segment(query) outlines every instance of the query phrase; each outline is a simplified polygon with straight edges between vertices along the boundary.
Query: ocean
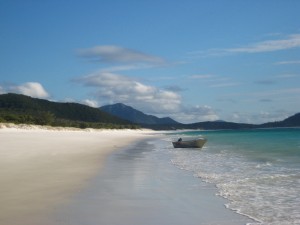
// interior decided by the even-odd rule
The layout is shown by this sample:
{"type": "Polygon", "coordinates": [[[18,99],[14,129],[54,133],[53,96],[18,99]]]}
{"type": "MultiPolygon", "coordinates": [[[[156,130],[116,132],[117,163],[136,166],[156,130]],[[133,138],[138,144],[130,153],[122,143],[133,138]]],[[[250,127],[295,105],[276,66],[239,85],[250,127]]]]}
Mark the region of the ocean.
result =
{"type": "Polygon", "coordinates": [[[281,129],[229,130],[215,131],[191,131],[168,134],[169,139],[183,138],[200,135],[205,137],[209,140],[205,145],[202,150],[186,149],[174,149],[171,145],[166,147],[170,154],[171,161],[176,167],[191,172],[196,179],[199,178],[206,182],[213,184],[217,187],[217,195],[227,199],[226,207],[238,213],[257,221],[251,224],[279,225],[290,224],[300,224],[300,128],[283,128],[281,129]]]}

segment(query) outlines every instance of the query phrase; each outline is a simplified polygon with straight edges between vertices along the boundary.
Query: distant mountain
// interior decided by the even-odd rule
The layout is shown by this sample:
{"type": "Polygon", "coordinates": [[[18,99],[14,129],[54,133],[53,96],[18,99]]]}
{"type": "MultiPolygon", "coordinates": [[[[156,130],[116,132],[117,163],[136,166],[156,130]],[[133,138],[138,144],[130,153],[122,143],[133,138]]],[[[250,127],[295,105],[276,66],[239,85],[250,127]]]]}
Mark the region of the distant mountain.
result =
{"type": "Polygon", "coordinates": [[[143,127],[158,130],[192,129],[202,129],[206,130],[219,129],[247,129],[264,128],[287,127],[300,127],[300,112],[284,120],[275,122],[271,122],[258,125],[241,123],[235,123],[223,121],[215,121],[201,122],[189,124],[182,124],[168,117],[160,118],[152,115],[148,115],[129,106],[119,103],[117,104],[104,106],[99,109],[76,103],[63,103],[53,102],[46,100],[34,98],[28,96],[16,94],[4,94],[0,96],[0,122],[26,123],[56,126],[68,126],[84,128],[88,127],[99,128],[132,128],[143,127]]]}
{"type": "Polygon", "coordinates": [[[206,130],[219,129],[248,129],[255,128],[255,125],[251,124],[239,123],[228,122],[222,121],[208,121],[206,122],[201,122],[189,124],[185,125],[186,129],[202,129],[206,130]]]}
{"type": "Polygon", "coordinates": [[[133,107],[120,103],[116,103],[118,104],[108,105],[100,107],[101,110],[116,116],[123,119],[127,120],[133,123],[144,125],[163,125],[165,124],[170,125],[179,124],[179,123],[172,119],[168,117],[163,118],[159,118],[155,116],[151,115],[148,115],[140,111],[133,108],[133,107]]]}
{"type": "Polygon", "coordinates": [[[117,125],[131,125],[132,123],[95,108],[76,103],[65,103],[53,102],[46,100],[34,98],[28,96],[17,94],[4,94],[0,96],[0,122],[32,123],[37,124],[76,126],[89,127],[94,126],[101,127],[106,127],[110,126],[117,127],[117,125]]]}
{"type": "Polygon", "coordinates": [[[227,122],[222,120],[201,122],[194,123],[188,124],[183,124],[176,121],[168,117],[163,118],[159,118],[151,115],[148,115],[129,106],[120,103],[112,105],[107,105],[100,108],[102,110],[111,114],[140,125],[143,127],[158,130],[164,130],[187,129],[202,129],[207,130],[230,129],[250,129],[261,128],[284,127],[300,127],[300,113],[294,115],[282,121],[277,122],[273,122],[257,125],[253,124],[239,123],[227,122]]]}
{"type": "Polygon", "coordinates": [[[258,126],[261,127],[265,128],[280,127],[300,127],[300,113],[298,113],[282,121],[274,122],[265,123],[258,126]]]}
{"type": "Polygon", "coordinates": [[[187,124],[181,124],[181,123],[169,125],[165,124],[166,125],[143,125],[143,127],[152,128],[150,129],[159,130],[173,130],[180,129],[199,130],[207,130],[234,129],[249,129],[256,128],[256,125],[240,123],[227,122],[223,121],[205,121],[207,122],[202,122],[187,124]]]}
{"type": "Polygon", "coordinates": [[[289,117],[281,122],[283,126],[300,126],[300,113],[298,113],[294,115],[290,117],[289,117]]]}
{"type": "Polygon", "coordinates": [[[184,124],[181,126],[185,129],[202,129],[206,130],[217,129],[250,129],[261,128],[292,127],[300,127],[300,113],[298,113],[293,116],[289,117],[286,119],[282,121],[265,123],[260,125],[241,123],[237,123],[222,121],[215,121],[201,122],[190,124],[184,124]]]}

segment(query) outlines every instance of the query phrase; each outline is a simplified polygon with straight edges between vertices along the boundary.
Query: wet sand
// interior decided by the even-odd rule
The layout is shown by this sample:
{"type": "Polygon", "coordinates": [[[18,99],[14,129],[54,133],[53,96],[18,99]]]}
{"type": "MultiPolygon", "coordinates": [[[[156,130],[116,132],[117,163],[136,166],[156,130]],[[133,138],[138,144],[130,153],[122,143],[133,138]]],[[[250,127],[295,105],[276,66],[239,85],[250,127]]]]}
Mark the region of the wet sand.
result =
{"type": "Polygon", "coordinates": [[[167,145],[161,140],[148,139],[132,145],[124,149],[116,151],[107,157],[104,168],[93,178],[88,186],[75,196],[72,203],[60,209],[58,214],[53,219],[56,225],[60,224],[79,225],[154,225],[240,225],[249,223],[253,221],[230,210],[225,208],[226,201],[220,197],[216,196],[216,188],[209,184],[202,182],[199,178],[195,178],[190,172],[178,169],[170,161],[170,154],[164,149],[160,149],[155,143],[160,142],[160,146],[167,145]]]}

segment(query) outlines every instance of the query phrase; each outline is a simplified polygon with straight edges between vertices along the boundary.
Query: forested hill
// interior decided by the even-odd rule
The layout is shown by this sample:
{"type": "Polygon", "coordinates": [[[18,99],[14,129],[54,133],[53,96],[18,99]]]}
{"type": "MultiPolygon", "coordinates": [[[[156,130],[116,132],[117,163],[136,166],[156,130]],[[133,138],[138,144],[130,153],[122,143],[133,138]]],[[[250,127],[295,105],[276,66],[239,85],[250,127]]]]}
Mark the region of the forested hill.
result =
{"type": "Polygon", "coordinates": [[[300,127],[300,112],[284,120],[276,122],[271,122],[258,125],[250,124],[236,123],[221,121],[199,122],[198,123],[186,124],[179,123],[168,117],[164,118],[160,118],[145,114],[131,107],[121,104],[116,104],[111,106],[107,106],[99,109],[76,103],[61,103],[29,97],[24,95],[14,94],[4,94],[0,96],[0,122],[5,122],[24,123],[45,125],[58,126],[67,126],[84,128],[88,127],[97,128],[135,128],[142,127],[160,130],[183,129],[202,129],[206,130],[217,129],[246,129],[265,128],[288,127],[300,127]],[[122,116],[122,119],[117,116],[122,116]]]}
{"type": "Polygon", "coordinates": [[[83,128],[87,127],[102,128],[100,127],[113,128],[134,128],[137,127],[130,122],[109,114],[96,108],[76,103],[67,103],[51,102],[51,101],[34,98],[28,96],[17,94],[4,94],[0,96],[0,122],[28,123],[46,125],[79,127],[83,128]]]}

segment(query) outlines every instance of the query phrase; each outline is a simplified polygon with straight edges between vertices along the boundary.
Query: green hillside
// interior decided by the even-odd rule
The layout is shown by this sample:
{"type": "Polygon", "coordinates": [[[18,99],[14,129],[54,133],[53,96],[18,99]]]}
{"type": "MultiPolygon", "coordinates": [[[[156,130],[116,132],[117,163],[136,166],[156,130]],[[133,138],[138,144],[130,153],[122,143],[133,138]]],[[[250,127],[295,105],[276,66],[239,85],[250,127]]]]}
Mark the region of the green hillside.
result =
{"type": "Polygon", "coordinates": [[[21,123],[45,125],[60,126],[67,126],[85,128],[89,127],[96,128],[136,128],[136,125],[134,125],[128,121],[124,120],[95,108],[76,103],[63,103],[53,102],[46,100],[28,97],[28,96],[16,94],[4,94],[0,96],[0,122],[8,122],[21,123]]]}

